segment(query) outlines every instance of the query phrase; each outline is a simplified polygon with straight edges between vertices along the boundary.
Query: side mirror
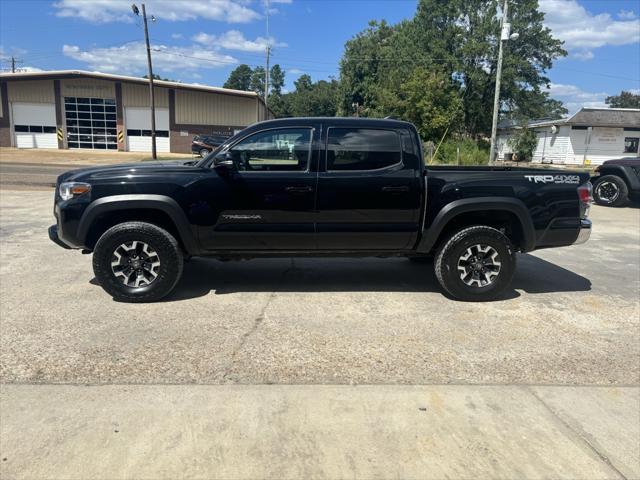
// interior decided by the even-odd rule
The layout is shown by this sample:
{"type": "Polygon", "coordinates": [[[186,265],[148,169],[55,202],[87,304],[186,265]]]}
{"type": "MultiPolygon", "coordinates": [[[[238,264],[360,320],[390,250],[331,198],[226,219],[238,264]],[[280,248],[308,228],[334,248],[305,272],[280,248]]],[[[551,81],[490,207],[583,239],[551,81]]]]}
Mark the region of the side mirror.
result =
{"type": "Polygon", "coordinates": [[[227,151],[219,154],[214,157],[213,164],[214,168],[224,170],[233,170],[235,167],[235,162],[233,161],[233,157],[231,153],[227,151]]]}

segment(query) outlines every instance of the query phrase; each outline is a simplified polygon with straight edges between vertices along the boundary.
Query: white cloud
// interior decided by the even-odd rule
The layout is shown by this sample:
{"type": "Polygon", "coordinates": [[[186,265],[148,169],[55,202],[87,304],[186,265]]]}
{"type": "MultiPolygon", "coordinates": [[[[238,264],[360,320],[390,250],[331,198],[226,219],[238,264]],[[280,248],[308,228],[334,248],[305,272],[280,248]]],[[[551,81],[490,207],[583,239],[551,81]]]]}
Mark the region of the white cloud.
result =
{"type": "Polygon", "coordinates": [[[287,74],[296,75],[300,75],[306,73],[302,70],[297,68],[289,68],[285,70],[287,74]]]}
{"type": "Polygon", "coordinates": [[[245,38],[241,31],[235,30],[231,30],[219,35],[211,35],[201,32],[194,36],[192,40],[196,42],[210,47],[249,52],[264,52],[268,44],[274,47],[287,47],[285,43],[276,42],[274,38],[267,39],[263,37],[258,37],[253,41],[245,38]]]}
{"type": "Polygon", "coordinates": [[[551,97],[562,100],[566,108],[569,110],[570,114],[574,113],[582,107],[606,107],[604,100],[609,94],[605,92],[590,92],[583,90],[579,87],[569,84],[561,84],[551,83],[548,90],[551,97]]]}
{"type": "Polygon", "coordinates": [[[550,28],[555,36],[565,42],[565,48],[578,58],[587,59],[593,58],[592,49],[607,46],[616,46],[636,43],[640,42],[640,19],[628,16],[628,12],[622,12],[618,15],[621,20],[615,20],[608,12],[595,15],[589,12],[575,0],[540,0],[540,8],[545,14],[544,24],[550,28]]]}
{"type": "MultiPolygon", "coordinates": [[[[146,73],[147,65],[146,48],[143,42],[136,42],[117,47],[97,48],[82,50],[79,46],[63,45],[63,54],[87,65],[90,69],[102,72],[135,75],[141,75],[146,73]]],[[[218,68],[237,63],[236,59],[228,55],[222,54],[216,51],[204,49],[200,46],[182,47],[170,47],[162,45],[152,45],[152,52],[154,71],[161,74],[169,72],[193,71],[205,68],[218,68]]]]}
{"type": "Polygon", "coordinates": [[[171,35],[171,38],[174,39],[181,39],[183,38],[183,34],[179,33],[175,33],[171,35]]]}
{"type": "MultiPolygon", "coordinates": [[[[185,21],[199,19],[214,20],[232,23],[247,23],[262,17],[259,13],[248,6],[248,2],[243,0],[145,0],[147,15],[152,15],[159,20],[178,21],[185,21]]],[[[59,0],[52,5],[57,9],[56,15],[60,17],[74,17],[96,23],[123,22],[133,22],[135,18],[131,8],[132,0],[59,0]]]]}
{"type": "Polygon", "coordinates": [[[636,13],[630,10],[629,11],[625,10],[621,10],[618,14],[618,18],[627,20],[631,20],[637,18],[637,17],[636,13]]]}

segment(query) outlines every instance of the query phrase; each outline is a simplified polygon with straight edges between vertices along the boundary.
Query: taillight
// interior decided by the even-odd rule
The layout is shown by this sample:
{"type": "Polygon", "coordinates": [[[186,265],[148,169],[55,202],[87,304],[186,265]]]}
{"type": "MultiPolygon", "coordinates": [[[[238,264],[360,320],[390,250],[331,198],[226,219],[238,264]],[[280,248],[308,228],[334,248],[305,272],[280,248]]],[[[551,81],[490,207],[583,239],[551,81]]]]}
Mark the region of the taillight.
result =
{"type": "Polygon", "coordinates": [[[578,194],[580,202],[580,206],[581,218],[585,218],[588,216],[591,203],[593,202],[592,191],[592,185],[589,181],[584,184],[578,187],[578,194]]]}

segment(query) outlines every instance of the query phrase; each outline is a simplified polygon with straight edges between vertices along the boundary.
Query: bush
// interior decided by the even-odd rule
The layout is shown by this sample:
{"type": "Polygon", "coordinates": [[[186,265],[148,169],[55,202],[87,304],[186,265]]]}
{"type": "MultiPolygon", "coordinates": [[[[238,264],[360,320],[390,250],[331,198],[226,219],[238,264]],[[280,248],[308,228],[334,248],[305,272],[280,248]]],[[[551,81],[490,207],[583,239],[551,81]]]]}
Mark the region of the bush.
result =
{"type": "MultiPolygon", "coordinates": [[[[460,148],[459,159],[459,165],[484,165],[488,164],[489,156],[489,149],[487,143],[481,141],[477,142],[469,139],[450,139],[442,142],[432,163],[434,164],[453,165],[457,165],[457,148],[460,148]]],[[[429,162],[429,152],[425,149],[425,162],[429,162]]]]}
{"type": "Polygon", "coordinates": [[[531,130],[525,127],[515,132],[513,136],[508,141],[508,143],[514,151],[516,161],[531,161],[532,157],[538,141],[536,134],[531,130]]]}

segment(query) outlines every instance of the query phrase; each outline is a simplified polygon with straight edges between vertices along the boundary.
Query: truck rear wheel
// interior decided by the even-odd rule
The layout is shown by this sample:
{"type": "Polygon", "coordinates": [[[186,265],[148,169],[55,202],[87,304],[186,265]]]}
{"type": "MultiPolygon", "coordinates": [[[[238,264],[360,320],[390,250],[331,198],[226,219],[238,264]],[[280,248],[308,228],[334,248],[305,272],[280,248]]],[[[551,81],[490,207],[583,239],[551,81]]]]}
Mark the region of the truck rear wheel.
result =
{"type": "Polygon", "coordinates": [[[171,292],[181,277],[183,266],[183,255],[176,239],[167,231],[153,224],[142,222],[126,222],[110,228],[99,239],[94,249],[93,260],[94,272],[103,289],[116,300],[128,302],[149,302],[159,300],[171,292]]]}
{"type": "Polygon", "coordinates": [[[593,190],[593,194],[595,202],[600,205],[617,207],[624,206],[628,201],[628,189],[624,180],[616,175],[605,175],[596,180],[593,190]]]}
{"type": "Polygon", "coordinates": [[[443,289],[454,298],[465,301],[485,301],[493,299],[500,295],[510,284],[515,270],[516,259],[513,247],[508,237],[498,230],[487,226],[472,226],[455,233],[446,239],[436,254],[434,266],[436,276],[443,289]]]}

